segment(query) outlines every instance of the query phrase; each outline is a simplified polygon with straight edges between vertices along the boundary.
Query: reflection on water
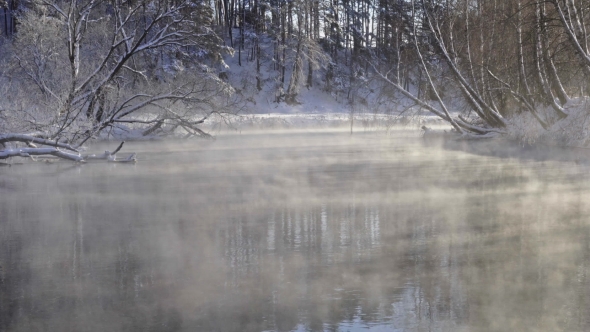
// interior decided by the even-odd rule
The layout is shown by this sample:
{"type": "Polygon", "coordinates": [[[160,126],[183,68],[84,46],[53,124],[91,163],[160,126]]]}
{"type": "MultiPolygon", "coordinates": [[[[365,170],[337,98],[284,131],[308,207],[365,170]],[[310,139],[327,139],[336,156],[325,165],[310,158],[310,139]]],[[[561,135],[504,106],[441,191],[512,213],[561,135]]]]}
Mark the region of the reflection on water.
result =
{"type": "Polygon", "coordinates": [[[459,147],[444,150],[405,133],[386,137],[372,134],[350,136],[335,133],[224,136],[213,143],[132,143],[125,147],[143,157],[137,165],[91,164],[80,166],[59,163],[12,166],[0,168],[0,331],[502,331],[580,331],[590,329],[590,240],[588,167],[556,158],[522,159],[470,153],[459,147]]]}

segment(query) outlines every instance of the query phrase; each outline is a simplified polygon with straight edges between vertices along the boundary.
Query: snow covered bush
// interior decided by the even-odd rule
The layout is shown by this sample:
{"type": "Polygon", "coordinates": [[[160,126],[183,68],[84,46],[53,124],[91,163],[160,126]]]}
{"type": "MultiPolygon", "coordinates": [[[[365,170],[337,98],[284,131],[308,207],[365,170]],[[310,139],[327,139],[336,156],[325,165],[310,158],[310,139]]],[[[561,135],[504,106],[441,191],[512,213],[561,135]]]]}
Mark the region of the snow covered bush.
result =
{"type": "MultiPolygon", "coordinates": [[[[553,120],[551,126],[544,128],[539,121],[531,112],[523,112],[513,115],[509,120],[507,130],[508,136],[524,144],[544,144],[564,146],[570,146],[585,147],[590,144],[590,99],[587,97],[570,99],[563,109],[567,112],[567,117],[560,119],[553,120]]],[[[536,111],[543,116],[551,115],[551,110],[545,110],[540,108],[536,111]]]]}
{"type": "Polygon", "coordinates": [[[73,141],[81,141],[127,127],[139,129],[144,133],[153,133],[168,128],[194,135],[204,135],[198,126],[211,112],[220,112],[231,91],[209,68],[209,64],[222,59],[219,53],[224,50],[223,41],[210,29],[211,15],[207,2],[190,0],[177,1],[172,4],[168,1],[156,0],[124,1],[120,3],[91,0],[74,1],[51,0],[29,2],[20,15],[20,28],[14,39],[3,49],[2,80],[10,80],[10,88],[0,106],[5,115],[16,114],[9,130],[40,132],[49,138],[73,141]]]}

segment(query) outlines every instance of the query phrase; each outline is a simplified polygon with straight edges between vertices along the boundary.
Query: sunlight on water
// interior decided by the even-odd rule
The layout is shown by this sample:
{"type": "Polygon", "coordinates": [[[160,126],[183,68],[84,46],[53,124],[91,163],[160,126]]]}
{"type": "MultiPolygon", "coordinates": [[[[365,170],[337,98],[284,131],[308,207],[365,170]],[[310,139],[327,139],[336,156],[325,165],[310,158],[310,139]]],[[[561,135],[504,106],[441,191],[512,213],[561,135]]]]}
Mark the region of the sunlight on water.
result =
{"type": "Polygon", "coordinates": [[[577,158],[484,142],[428,142],[409,131],[395,131],[389,136],[373,133],[344,134],[334,132],[222,135],[215,142],[127,143],[124,150],[138,152],[140,161],[135,165],[97,163],[78,166],[67,163],[16,165],[0,169],[0,331],[524,331],[589,330],[590,297],[590,185],[587,166],[577,158]]]}

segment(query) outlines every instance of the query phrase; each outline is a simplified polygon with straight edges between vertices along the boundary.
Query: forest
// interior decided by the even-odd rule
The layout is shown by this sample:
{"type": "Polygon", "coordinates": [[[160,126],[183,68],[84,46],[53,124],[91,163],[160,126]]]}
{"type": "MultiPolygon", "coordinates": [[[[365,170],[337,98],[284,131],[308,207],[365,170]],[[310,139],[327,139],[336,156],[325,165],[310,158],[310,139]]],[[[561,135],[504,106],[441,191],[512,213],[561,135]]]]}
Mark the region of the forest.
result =
{"type": "Polygon", "coordinates": [[[590,176],[590,0],[0,0],[0,331],[529,331],[590,331],[590,176]],[[343,119],[337,128],[327,121],[314,127],[255,127],[242,133],[235,121],[275,116],[281,120],[297,113],[343,119]],[[352,131],[354,114],[395,120],[395,127],[352,131]]]}
{"type": "Polygon", "coordinates": [[[4,145],[0,158],[46,154],[79,161],[86,160],[78,151],[86,141],[117,133],[131,137],[154,136],[212,137],[200,126],[213,115],[221,117],[242,112],[257,93],[270,85],[274,103],[297,104],[301,88],[318,89],[337,97],[351,108],[386,110],[402,99],[445,120],[461,137],[480,138],[506,135],[528,143],[548,140],[557,145],[584,146],[590,142],[587,129],[590,64],[590,2],[577,0],[243,0],[78,0],[1,0],[0,7],[0,143],[4,145]],[[236,85],[236,66],[225,63],[228,55],[237,60],[237,67],[250,65],[245,82],[236,85]],[[16,142],[24,143],[29,147],[13,148],[16,142]]]}

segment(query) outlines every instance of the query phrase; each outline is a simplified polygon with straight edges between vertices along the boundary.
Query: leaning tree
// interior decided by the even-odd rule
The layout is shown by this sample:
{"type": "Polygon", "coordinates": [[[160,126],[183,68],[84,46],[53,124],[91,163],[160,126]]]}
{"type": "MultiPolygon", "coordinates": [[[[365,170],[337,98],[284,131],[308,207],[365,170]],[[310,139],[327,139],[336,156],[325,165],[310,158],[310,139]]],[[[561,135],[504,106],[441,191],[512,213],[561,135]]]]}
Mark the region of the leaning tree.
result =
{"type": "Polygon", "coordinates": [[[510,132],[529,130],[518,123],[522,118],[533,119],[525,125],[531,127],[537,126],[554,138],[563,139],[566,145],[584,135],[584,144],[588,143],[586,123],[589,114],[580,111],[589,94],[587,81],[590,76],[590,54],[588,45],[590,24],[590,7],[585,1],[561,0],[538,1],[534,0],[400,0],[405,6],[398,23],[404,32],[402,49],[411,57],[387,56],[381,53],[374,54],[371,62],[376,73],[385,83],[424,109],[428,110],[449,123],[460,133],[471,136],[484,137],[510,132]],[[414,86],[427,86],[428,95],[420,95],[412,86],[404,85],[399,73],[399,68],[418,68],[413,74],[414,86]],[[449,105],[450,98],[445,99],[444,92],[453,92],[453,110],[449,105]],[[466,111],[457,113],[458,103],[466,111]]]}
{"type": "Polygon", "coordinates": [[[232,89],[215,75],[214,64],[222,61],[221,54],[229,50],[211,28],[212,13],[208,3],[201,0],[125,0],[121,1],[79,0],[36,0],[30,2],[20,15],[18,34],[1,51],[3,60],[0,72],[2,91],[7,98],[0,103],[0,144],[6,146],[0,158],[18,155],[50,154],[76,160],[81,158],[78,148],[89,139],[103,135],[123,133],[127,136],[179,133],[184,135],[210,137],[198,127],[213,113],[229,112],[233,102],[232,89]],[[17,141],[48,146],[47,151],[30,147],[17,151],[7,149],[17,141]],[[79,157],[70,157],[70,152],[79,157]]]}

